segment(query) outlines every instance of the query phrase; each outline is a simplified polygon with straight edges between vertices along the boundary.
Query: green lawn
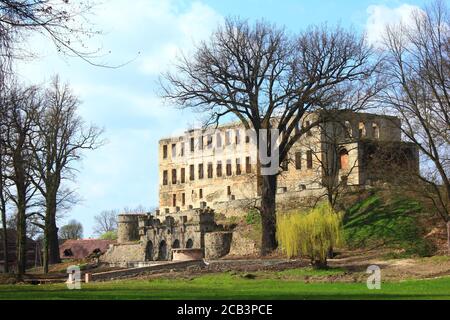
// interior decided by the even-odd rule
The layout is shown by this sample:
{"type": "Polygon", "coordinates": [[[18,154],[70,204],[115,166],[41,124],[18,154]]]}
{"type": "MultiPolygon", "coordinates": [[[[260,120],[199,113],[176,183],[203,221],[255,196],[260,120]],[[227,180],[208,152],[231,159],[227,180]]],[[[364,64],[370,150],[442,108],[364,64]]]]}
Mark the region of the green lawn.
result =
{"type": "Polygon", "coordinates": [[[26,285],[0,285],[0,299],[450,299],[450,277],[430,280],[414,280],[392,283],[382,283],[382,290],[368,290],[365,283],[306,283],[302,281],[287,279],[274,274],[274,278],[259,276],[254,279],[248,279],[240,275],[225,273],[198,276],[192,279],[166,279],[117,281],[100,283],[82,284],[82,290],[68,290],[64,284],[44,285],[40,286],[26,285]]]}

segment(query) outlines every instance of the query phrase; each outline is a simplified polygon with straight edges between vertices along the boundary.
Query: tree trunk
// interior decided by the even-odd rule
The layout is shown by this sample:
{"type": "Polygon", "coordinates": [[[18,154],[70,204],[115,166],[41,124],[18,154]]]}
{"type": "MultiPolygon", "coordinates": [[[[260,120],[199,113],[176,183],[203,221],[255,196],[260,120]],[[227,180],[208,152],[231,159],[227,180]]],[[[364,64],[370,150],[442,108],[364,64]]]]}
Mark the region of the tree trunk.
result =
{"type": "Polygon", "coordinates": [[[3,243],[4,265],[4,273],[9,273],[9,253],[8,246],[7,231],[6,218],[6,214],[5,210],[2,210],[1,215],[2,220],[3,238],[2,245],[3,243]]]}
{"type": "Polygon", "coordinates": [[[17,193],[17,213],[16,230],[17,234],[16,245],[16,277],[20,282],[23,278],[24,273],[25,275],[27,261],[26,260],[26,204],[27,190],[25,172],[23,166],[23,158],[19,156],[20,157],[15,157],[14,161],[16,181],[15,181],[17,193]]]}
{"type": "Polygon", "coordinates": [[[26,215],[24,198],[25,194],[23,194],[23,201],[21,196],[18,197],[19,201],[17,216],[17,231],[16,256],[17,254],[16,260],[17,278],[19,281],[23,279],[23,275],[25,274],[26,270],[26,263],[27,265],[26,256],[27,252],[26,247],[26,215]]]}
{"type": "Polygon", "coordinates": [[[333,208],[333,202],[334,204],[333,197],[333,192],[332,188],[328,188],[327,195],[327,199],[330,206],[331,207],[333,208]]]}
{"type": "Polygon", "coordinates": [[[276,197],[277,179],[277,175],[266,175],[262,176],[261,193],[261,216],[262,230],[261,253],[263,256],[268,254],[275,250],[277,246],[276,235],[276,214],[275,210],[276,202],[275,204],[276,197]]]}
{"type": "Polygon", "coordinates": [[[49,263],[52,264],[61,263],[59,252],[58,229],[56,223],[56,216],[57,204],[56,197],[57,191],[47,193],[46,210],[46,228],[48,233],[47,235],[48,247],[49,263]]]}
{"type": "Polygon", "coordinates": [[[47,220],[47,218],[44,225],[43,250],[43,271],[46,275],[48,273],[49,269],[49,251],[48,240],[49,238],[47,224],[48,226],[47,220]]]}
{"type": "Polygon", "coordinates": [[[326,258],[324,261],[323,261],[319,259],[312,259],[311,262],[313,268],[318,269],[327,269],[328,267],[326,258]]]}
{"type": "Polygon", "coordinates": [[[50,217],[50,223],[48,227],[48,240],[49,260],[50,264],[54,264],[62,262],[61,261],[59,253],[59,252],[58,229],[56,225],[56,219],[54,215],[50,217]]]}
{"type": "Polygon", "coordinates": [[[56,223],[56,201],[49,197],[46,202],[46,213],[44,231],[43,259],[43,265],[44,273],[48,273],[49,264],[55,264],[61,262],[59,253],[58,230],[56,223]]]}
{"type": "Polygon", "coordinates": [[[333,259],[335,255],[334,248],[331,246],[328,251],[328,254],[327,255],[329,259],[333,259]]]}

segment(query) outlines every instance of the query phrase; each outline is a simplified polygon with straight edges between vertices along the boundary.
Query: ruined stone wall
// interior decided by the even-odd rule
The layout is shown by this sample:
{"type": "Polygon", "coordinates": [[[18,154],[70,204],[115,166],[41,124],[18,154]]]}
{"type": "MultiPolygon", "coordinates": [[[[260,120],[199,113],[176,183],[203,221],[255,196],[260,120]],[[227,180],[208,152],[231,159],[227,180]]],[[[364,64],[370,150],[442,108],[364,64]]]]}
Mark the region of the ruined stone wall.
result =
{"type": "Polygon", "coordinates": [[[124,243],[131,242],[139,240],[138,222],[140,215],[123,214],[118,216],[118,243],[124,243]]]}
{"type": "MultiPolygon", "coordinates": [[[[251,162],[251,173],[246,173],[246,157],[253,157],[251,143],[247,143],[242,125],[238,123],[221,126],[213,131],[197,130],[188,131],[184,136],[163,139],[159,142],[160,208],[162,212],[171,213],[191,207],[200,207],[201,202],[207,202],[209,206],[235,200],[242,200],[258,198],[259,191],[256,172],[255,158],[251,162]],[[217,177],[217,165],[220,160],[222,167],[222,177],[217,177]],[[194,165],[194,180],[190,179],[190,165],[194,165]],[[212,163],[212,177],[208,177],[208,163],[212,163]],[[227,176],[227,162],[231,162],[231,175],[227,176]],[[203,164],[203,178],[200,177],[199,168],[203,164]],[[172,181],[172,170],[176,170],[176,179],[172,181]],[[194,142],[194,149],[191,153],[191,138],[194,142]],[[182,167],[184,171],[184,183],[181,178],[182,167]],[[240,175],[238,171],[237,160],[240,161],[240,175]],[[164,172],[166,172],[166,186],[164,182],[164,172]]],[[[290,152],[286,170],[280,174],[278,182],[279,193],[317,189],[321,186],[323,173],[321,162],[326,161],[324,140],[328,133],[329,127],[312,129],[310,133],[306,134],[295,144],[290,152]],[[312,166],[308,166],[307,155],[309,151],[313,151],[312,166]],[[295,159],[297,152],[301,153],[300,169],[295,159]]],[[[341,130],[340,135],[341,143],[349,148],[349,159],[357,162],[360,157],[356,142],[361,139],[376,139],[382,141],[400,141],[401,137],[398,118],[366,113],[340,112],[337,117],[341,124],[345,123],[347,128],[341,130]]],[[[362,173],[358,163],[352,162],[352,171],[347,183],[354,185],[362,184],[362,173]]],[[[317,114],[309,114],[300,120],[298,127],[303,127],[317,119],[317,114]]]]}
{"type": "Polygon", "coordinates": [[[163,212],[168,207],[171,213],[175,211],[174,206],[186,210],[189,206],[200,207],[200,202],[205,201],[209,203],[219,201],[227,201],[233,199],[252,198],[257,195],[257,186],[255,177],[256,169],[254,163],[256,159],[251,159],[250,169],[251,173],[247,173],[246,166],[246,158],[250,156],[250,144],[246,143],[245,132],[241,126],[229,125],[211,131],[195,130],[189,132],[184,136],[160,140],[159,168],[160,178],[160,208],[163,212]],[[190,179],[190,165],[194,165],[194,180],[190,179]],[[199,172],[199,164],[203,164],[203,178],[199,172]],[[208,164],[212,165],[212,176],[208,175],[208,164]],[[194,139],[194,152],[190,147],[190,139],[194,139]],[[172,171],[176,169],[176,180],[172,181],[172,171]],[[164,171],[167,171],[167,185],[164,185],[164,171]],[[218,162],[220,162],[222,175],[218,176],[218,162]],[[227,163],[231,163],[231,175],[227,171],[227,163]],[[163,149],[165,145],[168,150],[165,158],[163,149]],[[184,168],[184,183],[181,177],[184,168]],[[238,160],[240,164],[240,173],[237,164],[238,160]],[[204,141],[202,147],[200,141],[204,141]],[[172,145],[174,149],[172,154],[172,145]]]}
{"type": "Polygon", "coordinates": [[[111,245],[107,252],[100,257],[100,261],[106,263],[119,263],[133,261],[145,261],[145,248],[140,242],[138,243],[115,244],[111,245]]]}
{"type": "Polygon", "coordinates": [[[233,232],[232,240],[231,242],[229,254],[231,256],[236,256],[240,257],[242,256],[257,255],[259,252],[258,244],[253,240],[245,236],[239,232],[233,232]]]}
{"type": "Polygon", "coordinates": [[[230,251],[233,233],[231,232],[211,232],[205,234],[205,259],[217,259],[227,255],[230,251]]]}

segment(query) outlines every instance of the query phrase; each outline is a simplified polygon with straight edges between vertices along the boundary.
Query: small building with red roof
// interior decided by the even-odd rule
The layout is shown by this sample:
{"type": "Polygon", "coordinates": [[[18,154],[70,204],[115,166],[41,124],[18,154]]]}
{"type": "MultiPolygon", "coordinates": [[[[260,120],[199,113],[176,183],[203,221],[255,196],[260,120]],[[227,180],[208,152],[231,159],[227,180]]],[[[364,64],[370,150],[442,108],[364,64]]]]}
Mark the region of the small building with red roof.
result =
{"type": "Polygon", "coordinates": [[[59,246],[60,255],[61,259],[84,259],[91,255],[96,255],[105,253],[108,249],[110,245],[117,242],[113,240],[87,239],[81,239],[77,240],[67,240],[59,246]]]}

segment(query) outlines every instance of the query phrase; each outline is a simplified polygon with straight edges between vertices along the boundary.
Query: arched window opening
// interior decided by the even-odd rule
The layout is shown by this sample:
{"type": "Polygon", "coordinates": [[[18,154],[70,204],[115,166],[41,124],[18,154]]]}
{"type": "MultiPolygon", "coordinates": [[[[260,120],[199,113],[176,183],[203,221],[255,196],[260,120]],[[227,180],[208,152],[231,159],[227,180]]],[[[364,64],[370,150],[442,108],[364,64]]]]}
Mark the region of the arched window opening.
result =
{"type": "Polygon", "coordinates": [[[346,138],[351,138],[353,134],[351,124],[349,121],[345,121],[346,138]]]}
{"type": "Polygon", "coordinates": [[[145,259],[147,261],[152,261],[153,259],[153,245],[152,241],[148,241],[146,246],[145,259]]]}
{"type": "Polygon", "coordinates": [[[193,240],[192,239],[188,239],[186,243],[186,248],[193,248],[193,240]]]}
{"type": "Polygon", "coordinates": [[[359,137],[362,138],[366,136],[366,129],[365,124],[364,122],[360,122],[359,125],[359,137]]]}
{"type": "Polygon", "coordinates": [[[65,257],[69,257],[73,256],[73,253],[71,249],[65,249],[63,253],[65,257]]]}
{"type": "Polygon", "coordinates": [[[372,126],[373,138],[375,139],[379,139],[380,137],[380,131],[379,127],[377,123],[373,123],[372,126]]]}
{"type": "Polygon", "coordinates": [[[162,240],[160,243],[159,247],[158,256],[158,260],[167,260],[167,246],[166,241],[162,240]]]}
{"type": "Polygon", "coordinates": [[[180,248],[180,242],[177,238],[173,243],[172,245],[172,249],[180,248]]]}
{"type": "Polygon", "coordinates": [[[339,169],[342,170],[348,170],[349,168],[349,155],[347,149],[343,148],[345,149],[341,149],[339,153],[339,169]]]}

